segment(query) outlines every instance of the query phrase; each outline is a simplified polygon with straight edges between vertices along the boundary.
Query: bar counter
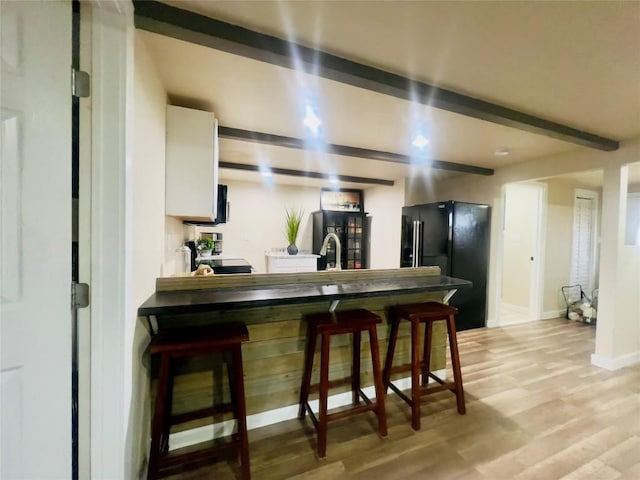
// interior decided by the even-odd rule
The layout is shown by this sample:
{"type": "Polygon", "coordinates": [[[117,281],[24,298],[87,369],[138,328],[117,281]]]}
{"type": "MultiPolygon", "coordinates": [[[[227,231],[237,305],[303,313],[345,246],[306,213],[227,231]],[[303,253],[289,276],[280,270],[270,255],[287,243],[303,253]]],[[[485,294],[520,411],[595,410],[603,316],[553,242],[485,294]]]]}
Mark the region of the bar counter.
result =
{"type": "Polygon", "coordinates": [[[422,276],[413,275],[406,277],[392,274],[396,270],[381,270],[368,272],[388,272],[389,278],[378,276],[365,277],[349,275],[349,271],[339,272],[321,272],[302,274],[276,274],[275,280],[296,280],[296,283],[284,283],[271,286],[249,284],[212,289],[204,284],[210,277],[185,277],[190,283],[177,283],[181,280],[178,276],[174,285],[191,286],[195,290],[161,290],[152,295],[138,310],[138,316],[178,314],[205,312],[222,309],[269,306],[325,301],[333,302],[341,300],[423,292],[448,291],[471,286],[470,281],[434,274],[430,267],[422,267],[426,270],[422,276]]]}
{"type": "MultiPolygon", "coordinates": [[[[442,301],[456,289],[470,287],[472,282],[440,275],[439,267],[420,267],[384,270],[356,270],[291,273],[218,275],[206,277],[169,277],[157,279],[155,293],[138,308],[138,315],[156,331],[227,321],[242,321],[248,325],[250,341],[242,345],[248,415],[257,414],[297,404],[303,369],[306,329],[302,318],[304,314],[338,309],[366,308],[383,317],[383,322],[378,328],[381,356],[385,355],[387,338],[386,310],[389,305],[427,301],[442,301]]],[[[210,371],[203,371],[204,360],[181,366],[175,385],[173,409],[175,413],[206,407],[216,384],[210,371]]],[[[351,345],[347,339],[336,338],[332,342],[330,378],[345,376],[350,373],[351,345]]],[[[445,366],[446,333],[442,325],[435,325],[431,364],[437,369],[445,366]]],[[[409,328],[404,324],[400,331],[395,357],[401,362],[409,357],[409,328]]],[[[370,358],[362,357],[362,380],[364,386],[372,384],[370,358]]],[[[178,431],[200,426],[205,422],[200,421],[182,426],[178,431]]],[[[364,335],[362,351],[368,353],[367,339],[364,335]]]]}

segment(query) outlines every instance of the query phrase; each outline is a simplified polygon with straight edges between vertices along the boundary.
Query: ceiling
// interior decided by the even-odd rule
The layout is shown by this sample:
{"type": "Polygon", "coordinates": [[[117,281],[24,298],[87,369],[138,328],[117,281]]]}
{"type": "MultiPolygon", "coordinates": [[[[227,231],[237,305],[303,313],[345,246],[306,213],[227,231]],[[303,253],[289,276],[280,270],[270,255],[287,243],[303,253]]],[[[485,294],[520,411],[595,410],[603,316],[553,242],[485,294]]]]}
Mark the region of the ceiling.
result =
{"type": "MultiPolygon", "coordinates": [[[[620,142],[640,136],[640,2],[329,2],[205,1],[183,0],[163,2],[183,9],[321,50],[347,59],[493,103],[620,142]]],[[[295,70],[138,29],[173,104],[213,110],[222,126],[303,139],[308,132],[301,123],[306,102],[312,102],[322,123],[320,133],[322,142],[402,154],[414,158],[414,165],[310,151],[223,138],[220,142],[220,161],[387,180],[413,176],[431,177],[433,181],[461,173],[428,168],[423,157],[461,164],[497,169],[509,164],[588,147],[485,121],[323,78],[299,69],[295,70]],[[430,142],[418,160],[410,141],[419,128],[430,142]],[[495,156],[497,149],[508,149],[509,156],[495,156]]],[[[222,178],[262,181],[260,173],[224,169],[222,178]]],[[[276,182],[327,186],[329,182],[275,174],[276,182]]],[[[341,186],[361,188],[366,185],[343,182],[341,186]]]]}

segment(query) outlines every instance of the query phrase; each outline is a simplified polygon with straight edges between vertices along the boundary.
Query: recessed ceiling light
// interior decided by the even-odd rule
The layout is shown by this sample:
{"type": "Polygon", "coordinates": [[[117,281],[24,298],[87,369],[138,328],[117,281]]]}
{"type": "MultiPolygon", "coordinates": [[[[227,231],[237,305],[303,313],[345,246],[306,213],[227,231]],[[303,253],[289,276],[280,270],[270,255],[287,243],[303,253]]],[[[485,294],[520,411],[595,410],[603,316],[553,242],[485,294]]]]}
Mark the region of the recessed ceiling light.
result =
{"type": "Polygon", "coordinates": [[[419,135],[418,133],[412,142],[413,146],[421,149],[428,145],[429,145],[429,141],[424,135],[420,133],[419,135]]]}
{"type": "Polygon", "coordinates": [[[511,152],[506,148],[499,148],[494,151],[494,155],[497,156],[506,156],[510,155],[511,152]]]}
{"type": "Polygon", "coordinates": [[[303,125],[311,130],[314,136],[318,136],[318,131],[322,123],[320,119],[316,114],[313,109],[311,105],[306,105],[305,110],[305,115],[303,121],[303,125]]]}

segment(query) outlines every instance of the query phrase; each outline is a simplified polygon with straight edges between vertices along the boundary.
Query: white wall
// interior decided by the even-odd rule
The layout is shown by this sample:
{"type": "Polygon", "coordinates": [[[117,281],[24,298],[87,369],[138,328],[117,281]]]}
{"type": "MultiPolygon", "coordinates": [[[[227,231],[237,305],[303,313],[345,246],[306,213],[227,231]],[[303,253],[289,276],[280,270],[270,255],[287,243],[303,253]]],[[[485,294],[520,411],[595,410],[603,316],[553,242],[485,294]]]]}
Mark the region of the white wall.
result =
{"type": "Polygon", "coordinates": [[[286,248],[288,244],[285,232],[285,209],[304,209],[304,217],[301,225],[297,243],[300,252],[310,253],[312,248],[312,229],[311,212],[319,210],[320,188],[302,187],[283,185],[274,185],[228,180],[222,176],[219,182],[228,185],[228,199],[230,206],[230,216],[228,222],[214,227],[201,228],[200,231],[214,231],[223,233],[223,254],[233,255],[246,259],[258,273],[264,273],[266,269],[264,253],[272,248],[286,248]]]}
{"type": "MultiPolygon", "coordinates": [[[[133,198],[133,248],[132,265],[134,290],[133,303],[138,308],[155,290],[155,279],[162,274],[165,253],[165,221],[164,208],[165,174],[164,166],[165,150],[165,107],[167,96],[148,53],[140,38],[136,34],[134,57],[134,149],[131,167],[133,198]]],[[[132,359],[132,393],[126,450],[129,456],[130,478],[139,478],[139,471],[144,463],[148,451],[149,425],[149,382],[148,371],[142,364],[144,350],[148,342],[148,334],[138,319],[135,326],[132,359]]]]}
{"type": "Polygon", "coordinates": [[[155,280],[161,274],[165,251],[164,231],[165,227],[164,202],[157,200],[165,197],[165,108],[167,95],[159,79],[143,42],[136,34],[135,52],[134,89],[135,93],[134,120],[134,160],[131,166],[133,178],[133,229],[134,241],[133,248],[135,300],[140,305],[155,289],[155,280]]]}
{"type": "MultiPolygon", "coordinates": [[[[617,369],[628,365],[640,363],[640,322],[638,322],[638,313],[640,306],[640,247],[624,245],[624,231],[626,220],[627,186],[628,167],[619,168],[615,165],[607,165],[604,169],[603,194],[602,238],[600,275],[600,291],[598,315],[598,325],[596,335],[596,350],[592,357],[592,363],[610,369],[617,369]]],[[[640,158],[637,154],[634,159],[640,158]]]]}
{"type": "Polygon", "coordinates": [[[400,180],[392,187],[386,187],[382,186],[369,188],[364,191],[365,203],[365,208],[371,216],[370,245],[370,269],[400,268],[401,221],[402,209],[404,205],[404,181],[400,180]]]}
{"type": "Polygon", "coordinates": [[[640,193],[629,193],[628,197],[626,218],[625,237],[625,245],[633,245],[640,246],[640,193]]]}
{"type": "Polygon", "coordinates": [[[571,183],[551,180],[547,180],[547,225],[546,252],[544,270],[543,301],[543,312],[559,312],[565,309],[566,305],[561,293],[562,286],[569,285],[571,265],[574,198],[574,188],[571,183]]]}
{"type": "MultiPolygon", "coordinates": [[[[223,172],[219,182],[228,185],[228,199],[230,206],[230,217],[228,222],[214,227],[202,227],[186,230],[186,235],[192,237],[200,232],[216,231],[223,234],[223,254],[245,258],[255,269],[256,273],[264,273],[266,269],[264,253],[272,248],[286,248],[288,243],[284,232],[285,208],[294,209],[303,208],[305,213],[297,243],[300,252],[311,252],[313,246],[311,213],[319,209],[321,188],[259,183],[225,179],[223,172]]],[[[404,204],[404,182],[400,181],[393,187],[373,187],[364,190],[364,205],[372,220],[371,227],[370,268],[395,268],[399,266],[401,208],[404,204]]],[[[179,234],[179,230],[167,223],[167,238],[173,238],[179,234]]],[[[171,254],[171,246],[167,250],[170,259],[171,254]]]]}

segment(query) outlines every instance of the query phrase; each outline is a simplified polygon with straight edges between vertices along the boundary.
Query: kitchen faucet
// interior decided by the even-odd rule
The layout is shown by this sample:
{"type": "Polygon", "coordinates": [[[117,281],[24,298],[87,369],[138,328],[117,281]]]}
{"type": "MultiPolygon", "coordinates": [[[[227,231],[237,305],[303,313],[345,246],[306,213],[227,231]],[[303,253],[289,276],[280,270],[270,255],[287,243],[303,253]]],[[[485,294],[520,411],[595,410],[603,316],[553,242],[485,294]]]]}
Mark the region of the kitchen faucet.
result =
{"type": "MultiPolygon", "coordinates": [[[[330,239],[334,239],[336,246],[336,261],[334,270],[341,270],[341,244],[339,238],[335,233],[331,232],[326,235],[323,241],[323,243],[319,253],[322,256],[326,256],[327,247],[330,239]]],[[[327,267],[326,270],[330,270],[327,267]]]]}

